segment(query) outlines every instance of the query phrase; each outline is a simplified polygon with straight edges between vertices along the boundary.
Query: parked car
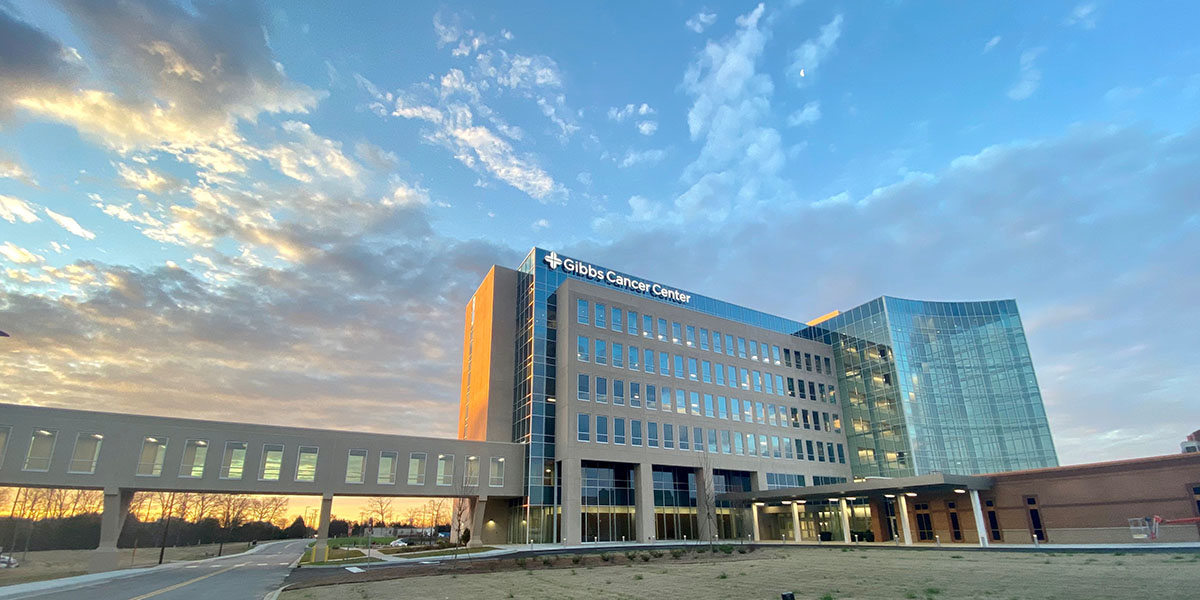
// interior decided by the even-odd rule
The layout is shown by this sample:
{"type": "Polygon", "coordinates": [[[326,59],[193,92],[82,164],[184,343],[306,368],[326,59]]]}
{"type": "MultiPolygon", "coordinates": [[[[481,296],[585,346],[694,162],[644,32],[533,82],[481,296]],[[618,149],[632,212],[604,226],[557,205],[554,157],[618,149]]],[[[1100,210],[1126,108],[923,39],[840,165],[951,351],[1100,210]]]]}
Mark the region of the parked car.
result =
{"type": "Polygon", "coordinates": [[[14,558],[10,555],[0,555],[0,568],[15,568],[19,566],[19,562],[14,558]]]}
{"type": "Polygon", "coordinates": [[[401,539],[397,539],[390,542],[389,547],[404,547],[408,546],[407,542],[401,539]]]}

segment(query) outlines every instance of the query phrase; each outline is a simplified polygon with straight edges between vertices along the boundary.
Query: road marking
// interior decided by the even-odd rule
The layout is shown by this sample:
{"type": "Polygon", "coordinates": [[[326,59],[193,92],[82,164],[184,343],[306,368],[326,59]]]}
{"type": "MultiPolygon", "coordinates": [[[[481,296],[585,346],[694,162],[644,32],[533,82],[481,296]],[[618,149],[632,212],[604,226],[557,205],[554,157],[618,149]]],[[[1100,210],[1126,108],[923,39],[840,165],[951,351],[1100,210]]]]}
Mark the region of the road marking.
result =
{"type": "Polygon", "coordinates": [[[198,568],[199,565],[189,565],[184,568],[191,569],[198,568]]]}
{"type": "Polygon", "coordinates": [[[258,566],[267,566],[270,564],[268,563],[258,563],[257,567],[258,566]]]}
{"type": "Polygon", "coordinates": [[[191,584],[213,576],[218,575],[238,567],[238,564],[224,569],[191,579],[187,581],[170,586],[139,596],[133,598],[130,600],[143,600],[184,587],[191,584]]]}
{"type": "Polygon", "coordinates": [[[281,562],[277,564],[280,566],[286,566],[291,563],[285,562],[281,562]]]}

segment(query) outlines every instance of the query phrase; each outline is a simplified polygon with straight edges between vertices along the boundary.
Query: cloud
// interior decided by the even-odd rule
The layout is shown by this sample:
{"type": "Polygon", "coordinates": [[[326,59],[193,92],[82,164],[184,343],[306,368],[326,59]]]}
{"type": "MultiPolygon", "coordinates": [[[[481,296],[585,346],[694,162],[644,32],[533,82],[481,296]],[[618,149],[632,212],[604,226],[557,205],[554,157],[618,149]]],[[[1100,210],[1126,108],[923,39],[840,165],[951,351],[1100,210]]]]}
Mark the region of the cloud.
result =
{"type": "Polygon", "coordinates": [[[7,158],[0,152],[0,179],[12,179],[31,186],[37,186],[37,182],[22,164],[14,160],[7,158]]]}
{"type": "Polygon", "coordinates": [[[619,161],[618,166],[621,168],[627,168],[642,164],[653,164],[659,162],[666,156],[666,151],[659,149],[653,149],[641,151],[636,151],[631,149],[627,151],[624,157],[619,161]]]}
{"type": "Polygon", "coordinates": [[[657,112],[645,102],[639,105],[628,104],[623,107],[610,107],[607,112],[608,119],[618,122],[622,122],[627,119],[634,116],[646,116],[653,115],[657,112]]]}
{"type": "Polygon", "coordinates": [[[77,236],[88,240],[92,240],[96,237],[94,233],[81,226],[76,220],[70,217],[56,212],[48,208],[43,207],[43,210],[48,217],[61,227],[70,233],[77,236]]]}
{"type": "Polygon", "coordinates": [[[81,71],[72,58],[73,49],[68,48],[42,31],[18,19],[4,7],[0,7],[0,119],[8,118],[16,101],[27,96],[48,93],[64,93],[69,90],[81,71]]]}
{"type": "Polygon", "coordinates": [[[10,242],[6,241],[0,247],[0,255],[6,258],[13,263],[23,264],[44,262],[44,257],[33,253],[10,242]]]}
{"type": "Polygon", "coordinates": [[[550,223],[547,218],[542,218],[535,221],[532,225],[532,229],[536,231],[539,230],[547,229],[550,227],[550,223]]]}
{"type": "Polygon", "coordinates": [[[1019,101],[1029,98],[1037,89],[1040,83],[1042,72],[1037,68],[1036,61],[1039,55],[1043,52],[1044,48],[1035,48],[1022,53],[1020,57],[1019,75],[1018,79],[1009,90],[1007,94],[1010,99],[1019,101]]]}
{"type": "Polygon", "coordinates": [[[985,44],[982,53],[988,53],[999,44],[1002,39],[1002,36],[997,35],[988,40],[985,44]]]}
{"type": "Polygon", "coordinates": [[[790,54],[790,64],[787,70],[788,77],[797,85],[801,84],[805,76],[809,76],[820,67],[833,51],[842,31],[843,16],[839,13],[828,23],[821,27],[817,37],[807,40],[790,54]]]}
{"type": "Polygon", "coordinates": [[[262,151],[262,155],[276,167],[281,173],[298,181],[310,183],[317,179],[338,179],[355,185],[362,168],[342,152],[341,143],[325,138],[314,133],[310,125],[297,121],[285,121],[280,127],[292,136],[292,140],[270,146],[262,151]]]}
{"type": "Polygon", "coordinates": [[[15,224],[17,220],[27,223],[32,223],[41,219],[36,215],[34,206],[23,200],[10,196],[0,194],[0,218],[15,224]]]}
{"type": "Polygon", "coordinates": [[[700,12],[688,19],[685,23],[686,27],[696,33],[702,33],[710,26],[716,22],[718,16],[714,13],[707,13],[702,10],[700,12]]]}
{"type": "Polygon", "coordinates": [[[1064,23],[1069,26],[1073,26],[1077,25],[1085,29],[1094,29],[1096,25],[1096,5],[1091,3],[1082,3],[1075,6],[1069,15],[1064,19],[1064,23]]]}
{"type": "Polygon", "coordinates": [[[803,107],[790,114],[787,120],[787,126],[792,127],[802,125],[806,125],[814,123],[820,119],[821,115],[820,109],[818,101],[813,101],[808,103],[803,107]]]}
{"type": "Polygon", "coordinates": [[[646,136],[652,136],[657,130],[659,124],[655,121],[639,121],[636,126],[639,133],[646,136]]]}
{"type": "Polygon", "coordinates": [[[116,163],[115,167],[123,185],[132,189],[146,191],[157,194],[168,192],[180,187],[182,182],[171,176],[147,167],[138,168],[122,163],[116,163]]]}

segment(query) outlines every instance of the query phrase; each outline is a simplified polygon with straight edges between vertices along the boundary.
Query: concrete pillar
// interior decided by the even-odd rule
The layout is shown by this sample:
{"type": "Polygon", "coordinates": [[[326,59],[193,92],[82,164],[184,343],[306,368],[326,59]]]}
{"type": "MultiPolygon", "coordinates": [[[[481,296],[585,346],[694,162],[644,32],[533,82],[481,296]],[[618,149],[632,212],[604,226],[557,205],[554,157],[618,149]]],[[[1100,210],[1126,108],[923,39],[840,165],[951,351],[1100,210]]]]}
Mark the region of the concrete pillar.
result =
{"type": "Polygon", "coordinates": [[[898,517],[903,544],[910,547],[913,543],[911,534],[907,502],[907,498],[905,494],[901,492],[896,494],[898,517]]]}
{"type": "Polygon", "coordinates": [[[471,533],[471,538],[466,546],[470,547],[479,547],[483,545],[482,540],[486,521],[484,517],[486,511],[487,501],[486,497],[468,498],[470,515],[469,520],[469,525],[471,533]]]}
{"type": "Polygon", "coordinates": [[[699,532],[699,541],[712,541],[715,533],[716,508],[715,503],[715,495],[713,485],[713,475],[711,466],[704,465],[696,469],[696,483],[698,498],[698,512],[697,516],[699,532]],[[700,494],[705,496],[702,500],[700,494]]]}
{"type": "Polygon", "coordinates": [[[751,503],[750,507],[752,519],[752,535],[755,542],[761,541],[760,534],[758,503],[751,503]]]}
{"type": "Polygon", "coordinates": [[[317,530],[317,537],[313,547],[312,562],[326,562],[328,554],[328,533],[330,524],[333,498],[332,494],[327,494],[322,497],[320,513],[317,530]]]}
{"type": "Polygon", "coordinates": [[[114,488],[106,488],[104,492],[99,545],[90,555],[88,569],[90,573],[94,573],[115,570],[119,567],[119,551],[117,545],[129,508],[134,492],[133,490],[114,488]]]}
{"type": "Polygon", "coordinates": [[[972,488],[969,492],[975,524],[976,531],[980,546],[985,548],[989,546],[989,537],[984,522],[984,518],[978,491],[972,488]]]}
{"type": "Polygon", "coordinates": [[[794,541],[799,543],[800,539],[800,530],[799,505],[794,500],[790,506],[792,517],[792,522],[794,541]]]}
{"type": "Polygon", "coordinates": [[[577,459],[563,459],[560,463],[560,469],[562,484],[562,511],[560,535],[562,545],[579,545],[581,541],[581,505],[582,483],[581,461],[577,459]]]}
{"type": "Polygon", "coordinates": [[[636,468],[635,497],[636,531],[637,541],[644,542],[650,542],[655,535],[654,493],[653,486],[653,467],[651,463],[640,463],[636,468]]]}
{"type": "Polygon", "coordinates": [[[845,498],[839,498],[838,502],[841,521],[843,532],[843,538],[846,543],[851,543],[852,539],[850,529],[849,511],[848,504],[845,498]]]}

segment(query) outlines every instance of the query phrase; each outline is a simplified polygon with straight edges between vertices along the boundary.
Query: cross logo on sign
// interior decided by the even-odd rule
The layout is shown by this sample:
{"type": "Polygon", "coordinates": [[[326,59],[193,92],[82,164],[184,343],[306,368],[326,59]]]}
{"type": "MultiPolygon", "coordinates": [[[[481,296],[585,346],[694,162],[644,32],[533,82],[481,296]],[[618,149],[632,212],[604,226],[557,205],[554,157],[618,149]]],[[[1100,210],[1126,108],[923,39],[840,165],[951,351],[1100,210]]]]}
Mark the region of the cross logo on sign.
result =
{"type": "Polygon", "coordinates": [[[555,270],[561,265],[563,261],[558,256],[556,252],[552,251],[544,257],[544,262],[549,265],[551,270],[555,270]]]}

